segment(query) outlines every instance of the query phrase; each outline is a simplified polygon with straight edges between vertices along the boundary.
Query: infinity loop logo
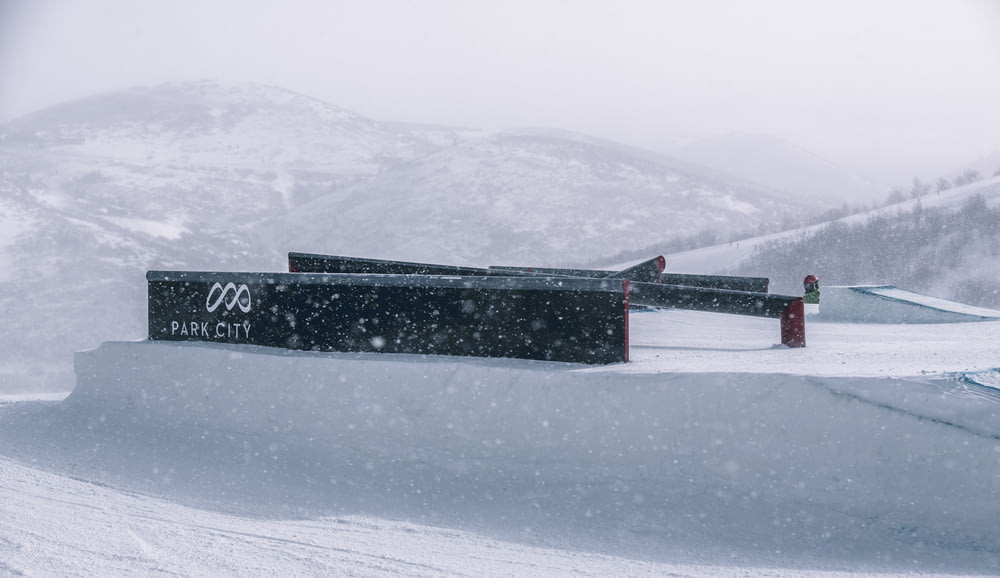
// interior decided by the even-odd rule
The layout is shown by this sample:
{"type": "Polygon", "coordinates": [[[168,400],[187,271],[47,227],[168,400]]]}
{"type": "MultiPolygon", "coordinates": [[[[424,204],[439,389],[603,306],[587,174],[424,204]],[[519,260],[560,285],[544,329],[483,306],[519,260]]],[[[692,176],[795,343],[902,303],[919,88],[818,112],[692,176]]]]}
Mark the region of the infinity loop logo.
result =
{"type": "Polygon", "coordinates": [[[224,304],[227,311],[229,311],[238,306],[242,312],[247,313],[251,310],[251,298],[250,291],[247,285],[243,284],[237,286],[231,281],[224,286],[220,283],[216,282],[211,288],[206,299],[206,308],[208,312],[213,312],[224,304]],[[232,297],[226,300],[231,291],[232,297]]]}

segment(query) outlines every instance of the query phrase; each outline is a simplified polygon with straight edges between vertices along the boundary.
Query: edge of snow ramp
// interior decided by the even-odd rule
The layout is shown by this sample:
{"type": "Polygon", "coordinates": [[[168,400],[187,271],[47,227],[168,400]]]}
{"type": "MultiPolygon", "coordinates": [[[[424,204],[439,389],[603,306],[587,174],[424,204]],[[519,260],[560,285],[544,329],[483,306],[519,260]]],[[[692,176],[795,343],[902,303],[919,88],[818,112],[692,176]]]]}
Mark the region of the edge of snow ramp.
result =
{"type": "Polygon", "coordinates": [[[823,288],[819,311],[816,318],[820,320],[862,323],[918,324],[1000,320],[1000,311],[968,305],[904,290],[890,285],[871,285],[867,286],[831,286],[823,288]]]}
{"type": "Polygon", "coordinates": [[[242,345],[147,342],[111,342],[75,356],[78,385],[64,403],[98,419],[120,413],[128,424],[144,420],[256,435],[265,443],[302,444],[330,456],[349,457],[374,466],[407,463],[448,476],[501,476],[512,481],[527,480],[536,488],[608,479],[641,488],[647,514],[669,525],[671,516],[682,515],[690,498],[711,509],[714,532],[748,522],[732,511],[772,500],[795,504],[795,517],[803,532],[830,532],[875,526],[917,542],[928,541],[996,551],[996,521],[1000,516],[1000,403],[967,396],[941,394],[958,380],[823,378],[784,374],[639,373],[553,362],[383,354],[291,351],[242,345]],[[808,525],[818,514],[822,527],[808,525]]]}
{"type": "Polygon", "coordinates": [[[516,358],[587,363],[620,363],[628,360],[628,281],[577,278],[348,274],[180,272],[152,271],[147,273],[149,340],[241,343],[299,350],[402,353],[516,358]]]}

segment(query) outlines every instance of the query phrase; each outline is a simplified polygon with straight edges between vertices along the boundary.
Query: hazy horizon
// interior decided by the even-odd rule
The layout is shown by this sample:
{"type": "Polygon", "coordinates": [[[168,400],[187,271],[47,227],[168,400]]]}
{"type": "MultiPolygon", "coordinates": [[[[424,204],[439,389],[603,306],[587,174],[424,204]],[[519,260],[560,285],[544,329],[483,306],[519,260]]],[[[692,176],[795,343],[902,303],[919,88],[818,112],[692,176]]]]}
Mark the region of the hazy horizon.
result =
{"type": "Polygon", "coordinates": [[[1000,5],[987,0],[808,3],[781,0],[747,3],[720,0],[698,3],[635,0],[623,3],[566,1],[481,3],[441,0],[416,3],[394,0],[360,3],[301,0],[285,3],[219,1],[213,3],[106,0],[51,3],[3,0],[0,9],[0,122],[62,102],[134,86],[203,79],[262,82],[307,94],[377,120],[454,125],[494,130],[523,127],[549,127],[581,132],[669,154],[683,143],[727,133],[768,134],[787,140],[848,169],[890,185],[945,174],[1000,149],[1000,77],[1000,5]]]}

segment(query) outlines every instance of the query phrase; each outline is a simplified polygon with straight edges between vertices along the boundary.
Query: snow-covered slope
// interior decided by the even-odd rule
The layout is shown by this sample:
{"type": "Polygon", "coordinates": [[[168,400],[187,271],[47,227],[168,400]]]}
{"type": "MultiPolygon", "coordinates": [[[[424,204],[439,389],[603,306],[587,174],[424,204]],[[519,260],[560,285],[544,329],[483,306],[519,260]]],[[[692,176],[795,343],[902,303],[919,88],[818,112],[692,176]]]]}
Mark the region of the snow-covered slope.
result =
{"type": "Polygon", "coordinates": [[[775,320],[667,310],[633,315],[633,363],[596,367],[516,360],[267,351],[244,347],[119,342],[82,355],[80,389],[63,403],[14,401],[0,408],[0,569],[12,574],[146,573],[168,571],[189,575],[234,575],[280,567],[285,573],[391,575],[541,575],[830,576],[856,572],[995,575],[1000,569],[998,533],[1000,406],[996,364],[1000,322],[922,326],[809,323],[807,349],[774,348],[778,331],[775,320]]]}
{"type": "MultiPolygon", "coordinates": [[[[536,247],[536,258],[560,261],[581,259],[573,248],[579,240],[596,252],[619,251],[623,238],[595,234],[594,229],[629,232],[639,244],[704,228],[754,225],[799,205],[774,202],[767,190],[641,150],[566,132],[526,130],[489,134],[463,129],[379,122],[308,97],[267,86],[202,82],[170,84],[101,95],[41,111],[0,126],[0,156],[6,181],[43,206],[76,212],[78,217],[100,225],[110,223],[157,238],[181,241],[189,233],[234,234],[257,245],[257,233],[272,232],[303,245],[314,245],[324,235],[336,235],[344,253],[366,251],[374,238],[404,235],[413,246],[433,241],[458,247],[477,237],[461,258],[519,254],[516,243],[503,243],[513,221],[524,230],[551,231],[560,243],[536,247]],[[365,220],[342,218],[345,211],[365,211],[374,203],[381,213],[365,220]],[[501,228],[481,226],[492,213],[501,213],[501,228]],[[406,219],[391,219],[405,209],[406,219]]],[[[456,255],[447,250],[433,256],[439,261],[456,255]]]]}
{"type": "Polygon", "coordinates": [[[151,166],[174,165],[179,169],[248,169],[254,171],[278,168],[327,170],[339,174],[373,174],[394,157],[408,158],[420,153],[426,145],[406,131],[386,127],[371,119],[318,100],[286,90],[265,85],[206,82],[173,83],[104,94],[55,106],[4,124],[4,145],[41,149],[94,159],[151,166]]]}
{"type": "MultiPolygon", "coordinates": [[[[807,274],[817,274],[824,283],[841,285],[864,284],[893,284],[939,297],[968,302],[968,296],[957,291],[963,282],[983,280],[985,291],[995,290],[996,271],[1000,265],[1000,230],[995,222],[984,221],[975,203],[993,210],[1000,206],[1000,176],[986,179],[823,223],[777,233],[667,255],[668,270],[684,273],[733,273],[762,275],[772,279],[772,292],[800,292],[800,280],[807,274]],[[909,271],[919,285],[908,284],[876,268],[860,279],[839,270],[825,270],[814,263],[816,253],[851,263],[884,263],[889,260],[899,270],[909,271]],[[787,256],[779,251],[772,261],[778,262],[778,266],[746,266],[775,247],[784,251],[791,243],[806,241],[814,254],[807,255],[803,250],[787,256]],[[956,231],[947,221],[948,215],[963,214],[968,222],[980,221],[974,231],[956,231]],[[917,231],[917,239],[910,243],[896,237],[888,237],[886,228],[897,223],[903,231],[917,231]],[[846,247],[851,227],[868,227],[869,236],[846,247]],[[934,210],[941,214],[934,220],[927,216],[934,210]],[[942,262],[939,266],[928,267],[928,263],[942,262]]],[[[995,300],[980,304],[996,307],[995,300]]]]}
{"type": "Polygon", "coordinates": [[[665,237],[691,235],[705,228],[724,228],[733,223],[756,224],[790,211],[796,204],[779,202],[763,188],[732,181],[650,153],[571,133],[535,130],[518,130],[499,133],[444,149],[383,172],[362,183],[294,209],[267,225],[277,246],[301,246],[336,254],[352,253],[371,257],[457,264],[541,263],[556,266],[575,265],[593,256],[651,243],[665,237]],[[373,224],[361,232],[355,223],[373,224]]]}
{"type": "Polygon", "coordinates": [[[989,154],[985,155],[961,170],[956,171],[956,174],[961,174],[969,170],[973,170],[977,172],[980,178],[990,178],[1000,176],[1000,150],[996,150],[989,154]]]}

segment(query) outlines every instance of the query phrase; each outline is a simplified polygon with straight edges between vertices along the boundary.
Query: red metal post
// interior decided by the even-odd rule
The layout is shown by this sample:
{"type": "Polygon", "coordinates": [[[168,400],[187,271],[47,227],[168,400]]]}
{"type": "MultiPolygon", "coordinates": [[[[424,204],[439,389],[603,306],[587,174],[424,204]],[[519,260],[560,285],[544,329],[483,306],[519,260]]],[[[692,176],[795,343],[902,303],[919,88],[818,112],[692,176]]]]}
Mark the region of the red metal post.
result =
{"type": "Polygon", "coordinates": [[[627,363],[629,360],[629,315],[630,303],[631,281],[625,278],[622,283],[624,299],[624,357],[623,361],[627,363]]]}
{"type": "Polygon", "coordinates": [[[781,338],[781,343],[789,347],[796,348],[806,346],[805,333],[805,317],[803,299],[799,298],[789,303],[780,316],[781,338]]]}

